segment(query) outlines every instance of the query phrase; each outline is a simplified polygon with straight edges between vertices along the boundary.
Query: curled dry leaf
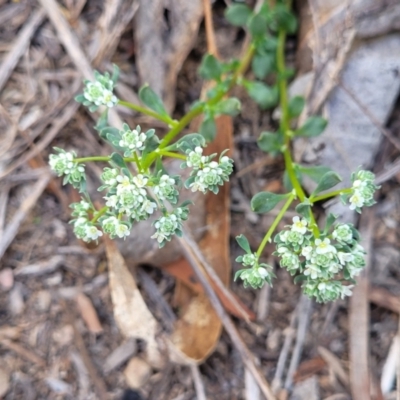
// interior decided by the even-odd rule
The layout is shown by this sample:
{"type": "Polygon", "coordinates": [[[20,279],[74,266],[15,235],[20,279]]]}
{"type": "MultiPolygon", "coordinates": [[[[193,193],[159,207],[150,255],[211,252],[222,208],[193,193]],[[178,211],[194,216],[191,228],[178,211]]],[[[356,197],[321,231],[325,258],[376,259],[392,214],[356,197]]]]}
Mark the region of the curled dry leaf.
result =
{"type": "Polygon", "coordinates": [[[113,312],[116,322],[124,336],[140,339],[146,342],[146,352],[147,360],[152,367],[161,368],[164,364],[164,360],[160,352],[157,337],[158,325],[156,320],[147,307],[142,297],[134,279],[128,269],[122,256],[115,243],[106,237],[104,239],[105,244],[109,270],[109,282],[112,300],[114,308],[113,312]]]}

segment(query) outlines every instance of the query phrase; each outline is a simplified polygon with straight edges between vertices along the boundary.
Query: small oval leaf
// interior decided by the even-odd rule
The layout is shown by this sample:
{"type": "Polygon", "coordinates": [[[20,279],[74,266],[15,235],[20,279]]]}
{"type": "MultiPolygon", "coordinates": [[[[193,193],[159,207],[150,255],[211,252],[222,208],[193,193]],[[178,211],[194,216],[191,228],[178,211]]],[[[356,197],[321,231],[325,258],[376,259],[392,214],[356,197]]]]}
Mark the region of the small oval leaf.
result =
{"type": "Polygon", "coordinates": [[[327,125],[327,120],[321,117],[317,116],[313,117],[308,118],[302,127],[295,131],[296,136],[314,137],[320,135],[325,129],[327,125]]]}
{"type": "Polygon", "coordinates": [[[251,207],[254,212],[260,213],[264,213],[268,212],[274,208],[278,203],[287,198],[289,194],[277,194],[270,192],[260,192],[253,197],[251,201],[251,207]]]}
{"type": "Polygon", "coordinates": [[[145,85],[140,88],[139,93],[139,97],[142,102],[149,108],[156,112],[160,115],[165,117],[169,117],[169,116],[160,97],[151,89],[149,85],[145,85]]]}
{"type": "Polygon", "coordinates": [[[317,194],[321,192],[329,189],[335,186],[342,181],[342,178],[336,173],[332,171],[330,171],[325,174],[322,177],[316,188],[312,194],[311,198],[312,197],[317,194]]]}
{"type": "Polygon", "coordinates": [[[237,235],[236,240],[239,245],[246,253],[250,254],[251,252],[251,250],[250,245],[246,237],[242,234],[238,236],[237,235]]]}
{"type": "Polygon", "coordinates": [[[252,14],[252,11],[247,5],[243,4],[233,4],[227,8],[225,12],[225,17],[228,21],[231,24],[235,26],[242,26],[246,25],[247,21],[252,14]]]}

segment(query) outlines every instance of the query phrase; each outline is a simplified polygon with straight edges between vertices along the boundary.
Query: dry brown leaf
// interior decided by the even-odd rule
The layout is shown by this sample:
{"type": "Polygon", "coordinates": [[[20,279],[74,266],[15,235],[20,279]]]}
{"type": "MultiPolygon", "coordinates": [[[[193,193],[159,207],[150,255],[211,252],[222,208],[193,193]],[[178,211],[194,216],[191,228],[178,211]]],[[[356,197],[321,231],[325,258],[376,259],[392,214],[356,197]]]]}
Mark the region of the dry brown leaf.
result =
{"type": "MultiPolygon", "coordinates": [[[[204,288],[198,281],[189,262],[185,259],[181,259],[175,262],[163,266],[163,270],[171,275],[190,288],[194,293],[204,293],[204,288]]],[[[234,316],[243,319],[241,311],[237,309],[236,305],[232,303],[218,287],[210,280],[211,285],[216,292],[226,310],[234,316]]],[[[240,299],[240,298],[233,293],[231,293],[232,295],[240,305],[246,312],[249,320],[255,320],[256,316],[254,312],[247,307],[240,299]]]]}
{"type": "Polygon", "coordinates": [[[102,333],[103,329],[98,318],[97,313],[90,299],[86,295],[82,293],[78,293],[75,299],[77,304],[78,309],[83,319],[84,320],[89,331],[94,334],[102,333]]]}
{"type": "Polygon", "coordinates": [[[105,236],[104,240],[108,262],[109,272],[109,281],[111,296],[114,308],[114,315],[116,322],[124,336],[145,340],[146,344],[146,352],[147,360],[152,367],[161,368],[164,364],[164,360],[159,348],[157,340],[158,325],[156,320],[147,307],[132,275],[129,271],[121,254],[115,242],[105,236]]]}
{"type": "MultiPolygon", "coordinates": [[[[214,349],[221,333],[222,325],[209,300],[205,294],[197,294],[185,284],[178,282],[175,297],[176,304],[181,307],[181,318],[177,321],[176,329],[171,336],[171,354],[180,355],[180,361],[186,363],[203,361],[214,349]]],[[[228,285],[230,276],[229,241],[230,220],[229,209],[229,185],[225,184],[220,190],[218,195],[208,194],[206,198],[206,222],[208,229],[199,243],[200,248],[209,264],[213,266],[216,272],[224,284],[228,285]]],[[[217,129],[217,135],[215,139],[207,148],[207,154],[220,153],[226,149],[232,148],[232,135],[233,129],[231,117],[221,116],[216,119],[217,129]]],[[[199,127],[200,119],[194,121],[193,132],[199,127]]]]}

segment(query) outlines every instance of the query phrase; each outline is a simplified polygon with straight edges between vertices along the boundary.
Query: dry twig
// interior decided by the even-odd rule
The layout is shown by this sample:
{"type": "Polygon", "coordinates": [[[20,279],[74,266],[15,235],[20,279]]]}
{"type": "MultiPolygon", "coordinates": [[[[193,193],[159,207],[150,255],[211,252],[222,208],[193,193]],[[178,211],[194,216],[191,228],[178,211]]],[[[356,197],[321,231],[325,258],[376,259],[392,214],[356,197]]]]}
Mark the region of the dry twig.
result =
{"type": "Polygon", "coordinates": [[[202,254],[197,250],[197,246],[189,245],[188,241],[180,239],[185,255],[191,264],[198,279],[203,286],[216,312],[220,318],[223,325],[240,355],[244,364],[253,375],[261,390],[268,400],[274,400],[276,399],[269,385],[255,364],[254,357],[247,347],[243,340],[240,336],[235,326],[222,305],[220,301],[201,268],[200,265],[206,266],[204,264],[198,256],[202,254]]]}
{"type": "MultiPolygon", "coordinates": [[[[353,295],[350,300],[350,306],[349,325],[350,347],[349,351],[350,355],[350,364],[351,392],[354,400],[366,400],[370,399],[370,389],[369,346],[369,310],[368,291],[369,293],[368,271],[371,261],[369,257],[366,259],[366,268],[357,280],[357,284],[354,289],[353,295]]],[[[369,209],[364,211],[360,223],[360,232],[363,239],[363,246],[366,252],[370,256],[372,253],[372,237],[374,221],[374,210],[369,209]]]]}
{"type": "Polygon", "coordinates": [[[19,208],[16,212],[7,226],[4,231],[0,245],[0,260],[4,254],[6,250],[12,242],[16,235],[21,224],[29,212],[37,202],[38,198],[40,197],[47,185],[51,177],[50,174],[47,173],[43,175],[33,187],[29,197],[24,200],[19,208]]]}

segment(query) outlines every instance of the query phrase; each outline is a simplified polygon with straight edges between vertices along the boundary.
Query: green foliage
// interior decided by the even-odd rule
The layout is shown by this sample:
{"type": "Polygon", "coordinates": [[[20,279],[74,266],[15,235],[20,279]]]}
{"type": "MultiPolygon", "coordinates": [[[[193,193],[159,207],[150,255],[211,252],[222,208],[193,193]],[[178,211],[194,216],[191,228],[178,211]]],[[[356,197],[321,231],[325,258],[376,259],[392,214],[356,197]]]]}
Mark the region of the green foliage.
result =
{"type": "Polygon", "coordinates": [[[199,73],[202,78],[209,80],[214,80],[219,81],[223,70],[222,65],[213,55],[209,54],[208,54],[203,57],[202,62],[199,69],[199,73]]]}
{"type": "Polygon", "coordinates": [[[244,85],[250,97],[258,104],[260,108],[264,110],[272,107],[276,105],[278,101],[278,88],[275,86],[268,86],[262,82],[258,81],[251,82],[247,80],[244,85]]]}
{"type": "Polygon", "coordinates": [[[270,192],[264,191],[266,192],[261,192],[252,197],[251,203],[251,207],[254,212],[261,213],[266,213],[272,210],[277,204],[285,199],[287,199],[289,194],[277,194],[270,192]]]}
{"type": "Polygon", "coordinates": [[[317,116],[313,117],[311,117],[307,119],[307,120],[302,127],[295,131],[296,136],[312,137],[319,136],[325,129],[327,125],[327,120],[321,117],[317,116]]]}
{"type": "Polygon", "coordinates": [[[139,93],[139,97],[140,99],[146,106],[160,115],[165,117],[169,117],[169,116],[160,97],[147,85],[145,85],[140,88],[139,93]]]}
{"type": "Polygon", "coordinates": [[[274,156],[282,152],[282,147],[284,143],[283,135],[278,132],[272,132],[264,131],[266,132],[261,132],[260,136],[257,142],[258,146],[262,151],[270,153],[274,156]]]}
{"type": "Polygon", "coordinates": [[[332,188],[342,181],[342,178],[336,173],[332,171],[327,171],[321,178],[317,186],[312,195],[313,196],[314,196],[319,193],[332,188]]]}
{"type": "Polygon", "coordinates": [[[210,114],[207,115],[206,114],[200,126],[199,133],[204,137],[207,142],[211,142],[215,139],[216,133],[216,125],[214,117],[210,114]]]}
{"type": "Polygon", "coordinates": [[[228,7],[225,11],[225,17],[232,25],[240,27],[245,26],[249,18],[253,13],[252,11],[247,5],[238,3],[233,3],[232,5],[228,7]]]}
{"type": "Polygon", "coordinates": [[[296,96],[292,98],[291,98],[288,105],[288,111],[290,118],[297,117],[300,115],[304,108],[305,103],[305,99],[301,96],[296,96]]]}

